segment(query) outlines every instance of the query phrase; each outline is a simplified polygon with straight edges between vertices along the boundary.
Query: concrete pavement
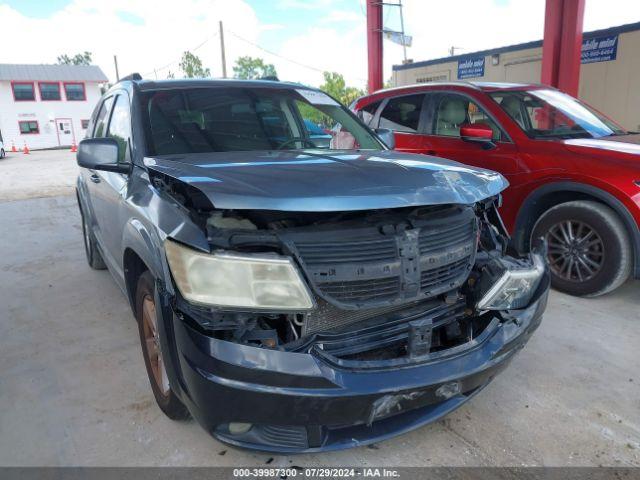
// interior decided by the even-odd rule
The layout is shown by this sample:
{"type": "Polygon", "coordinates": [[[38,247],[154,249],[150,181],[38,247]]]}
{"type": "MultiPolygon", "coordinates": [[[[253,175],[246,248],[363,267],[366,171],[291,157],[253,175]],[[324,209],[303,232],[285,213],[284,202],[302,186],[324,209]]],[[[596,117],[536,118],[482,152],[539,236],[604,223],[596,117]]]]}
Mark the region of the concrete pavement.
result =
{"type": "MultiPolygon", "coordinates": [[[[29,186],[29,171],[15,170],[9,195],[5,179],[0,185],[0,378],[0,465],[80,465],[103,466],[173,465],[263,465],[280,466],[343,465],[434,466],[469,465],[587,465],[640,466],[640,281],[631,281],[612,294],[596,299],[576,299],[553,291],[542,326],[505,372],[469,403],[442,421],[375,446],[319,455],[275,456],[232,449],[214,440],[193,421],[175,422],[168,420],[155,405],[146,376],[134,320],[126,300],[106,271],[92,271],[85,262],[78,211],[72,194],[73,168],[64,174],[58,169],[69,167],[70,153],[46,154],[51,158],[30,160],[50,167],[52,183],[42,171],[42,183],[29,186]],[[24,199],[63,191],[64,195],[24,199]]],[[[6,165],[0,160],[0,180],[6,165]]]]}

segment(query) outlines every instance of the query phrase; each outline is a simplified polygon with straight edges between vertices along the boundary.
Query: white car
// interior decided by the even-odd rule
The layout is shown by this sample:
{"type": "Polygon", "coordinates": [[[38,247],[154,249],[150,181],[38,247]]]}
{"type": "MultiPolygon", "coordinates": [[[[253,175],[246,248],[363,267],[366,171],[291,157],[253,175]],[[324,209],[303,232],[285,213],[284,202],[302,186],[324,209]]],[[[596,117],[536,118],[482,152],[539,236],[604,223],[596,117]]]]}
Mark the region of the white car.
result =
{"type": "Polygon", "coordinates": [[[6,153],[4,149],[4,145],[2,141],[0,139],[0,159],[4,158],[6,155],[6,153]]]}

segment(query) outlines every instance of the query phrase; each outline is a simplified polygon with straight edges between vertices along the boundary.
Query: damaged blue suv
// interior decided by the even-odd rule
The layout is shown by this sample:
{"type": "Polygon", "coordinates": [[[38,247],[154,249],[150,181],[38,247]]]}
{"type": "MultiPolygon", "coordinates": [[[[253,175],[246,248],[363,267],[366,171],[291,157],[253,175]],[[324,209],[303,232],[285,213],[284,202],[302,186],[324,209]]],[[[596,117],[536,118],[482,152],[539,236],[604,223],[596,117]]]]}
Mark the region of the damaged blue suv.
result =
{"type": "Polygon", "coordinates": [[[388,131],[372,132],[344,107],[318,89],[275,81],[190,80],[144,81],[136,74],[116,84],[102,97],[90,121],[87,138],[79,144],[77,193],[88,263],[94,269],[108,268],[129,301],[139,327],[140,340],[152,391],[159,406],[172,420],[193,417],[216,438],[232,445],[268,451],[299,452],[339,449],[379,441],[429,423],[456,409],[487,385],[509,362],[539,325],[547,300],[550,279],[540,250],[522,256],[512,250],[496,208],[507,182],[500,174],[433,157],[394,152],[382,141],[393,142],[388,131]],[[330,132],[331,138],[319,141],[308,125],[330,132]]]}

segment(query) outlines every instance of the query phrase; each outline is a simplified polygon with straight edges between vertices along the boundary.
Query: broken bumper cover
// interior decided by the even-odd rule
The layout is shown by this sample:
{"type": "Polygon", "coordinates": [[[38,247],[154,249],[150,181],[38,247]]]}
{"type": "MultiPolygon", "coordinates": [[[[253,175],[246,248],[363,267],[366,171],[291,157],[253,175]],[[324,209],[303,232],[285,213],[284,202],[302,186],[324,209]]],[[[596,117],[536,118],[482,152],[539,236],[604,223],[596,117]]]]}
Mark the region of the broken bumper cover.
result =
{"type": "Polygon", "coordinates": [[[223,442],[251,449],[278,452],[306,452],[341,449],[381,441],[435,421],[459,407],[489,383],[524,345],[540,323],[547,302],[549,279],[546,273],[529,306],[520,310],[501,312],[505,321],[497,322],[467,348],[454,354],[400,368],[361,370],[339,368],[313,354],[288,352],[247,346],[213,339],[195,331],[177,318],[173,319],[176,373],[183,400],[196,420],[209,432],[223,442]],[[251,424],[251,428],[241,433],[230,433],[229,422],[251,424]]]}

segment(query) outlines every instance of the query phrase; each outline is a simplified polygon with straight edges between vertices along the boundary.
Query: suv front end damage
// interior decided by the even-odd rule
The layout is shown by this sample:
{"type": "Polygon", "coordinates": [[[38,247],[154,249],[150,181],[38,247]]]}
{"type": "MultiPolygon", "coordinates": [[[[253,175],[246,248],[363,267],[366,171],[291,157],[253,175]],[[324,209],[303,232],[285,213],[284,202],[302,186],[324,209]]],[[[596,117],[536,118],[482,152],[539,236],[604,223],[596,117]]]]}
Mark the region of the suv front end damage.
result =
{"type": "Polygon", "coordinates": [[[433,421],[454,410],[487,385],[508,363],[538,326],[547,301],[549,280],[541,251],[521,257],[507,250],[508,239],[496,210],[496,196],[468,205],[453,204],[340,212],[289,212],[266,210],[214,210],[199,222],[206,228],[210,252],[200,252],[169,238],[164,243],[175,294],[161,288],[164,322],[174,341],[173,362],[189,410],[208,431],[224,442],[254,449],[285,452],[332,450],[379,441],[433,421]]]}
{"type": "MultiPolygon", "coordinates": [[[[458,407],[487,385],[508,363],[538,326],[547,301],[549,279],[539,251],[522,256],[511,251],[496,205],[508,183],[499,173],[436,157],[391,151],[366,125],[334,99],[318,90],[284,82],[201,79],[148,81],[131,78],[112,87],[94,111],[87,138],[80,143],[78,190],[87,260],[92,269],[107,267],[127,295],[138,324],[141,349],[153,395],[160,410],[176,421],[192,415],[208,432],[226,443],[255,449],[285,452],[332,450],[379,441],[431,422],[458,407]]],[[[415,120],[418,111],[406,111],[415,120]]]]}

